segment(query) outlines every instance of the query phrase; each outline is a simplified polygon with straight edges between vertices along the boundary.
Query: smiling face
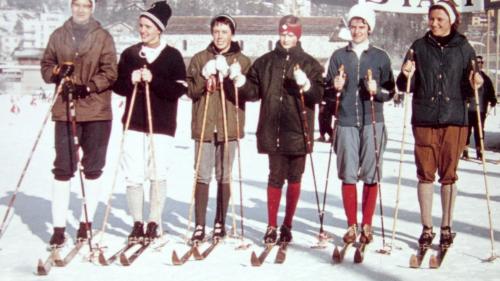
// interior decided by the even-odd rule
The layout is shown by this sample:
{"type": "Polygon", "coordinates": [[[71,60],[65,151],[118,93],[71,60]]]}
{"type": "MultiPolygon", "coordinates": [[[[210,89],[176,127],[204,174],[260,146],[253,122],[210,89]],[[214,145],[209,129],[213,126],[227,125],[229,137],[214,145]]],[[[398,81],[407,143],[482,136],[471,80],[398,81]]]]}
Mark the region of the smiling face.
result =
{"type": "Polygon", "coordinates": [[[294,33],[290,32],[284,32],[280,34],[280,43],[283,48],[288,50],[289,49],[294,47],[297,46],[298,38],[294,33]]]}
{"type": "Polygon", "coordinates": [[[212,31],[213,43],[220,53],[224,53],[228,51],[231,45],[232,37],[233,35],[230,26],[226,24],[221,23],[217,23],[213,26],[212,31]]]}
{"type": "Polygon", "coordinates": [[[159,44],[161,31],[159,29],[151,20],[146,17],[143,16],[139,18],[139,30],[140,36],[142,41],[146,46],[155,47],[159,44]]]}
{"type": "Polygon", "coordinates": [[[84,24],[88,22],[90,17],[92,14],[92,2],[88,0],[73,0],[71,3],[72,18],[75,23],[80,24],[84,24]]]}
{"type": "Polygon", "coordinates": [[[349,28],[353,42],[357,44],[361,43],[368,39],[369,30],[369,26],[363,19],[359,18],[353,18],[349,23],[349,28]]]}
{"type": "Polygon", "coordinates": [[[451,31],[452,25],[449,17],[445,10],[438,8],[439,9],[434,9],[429,13],[428,26],[430,30],[434,36],[443,37],[449,35],[451,31]]]}

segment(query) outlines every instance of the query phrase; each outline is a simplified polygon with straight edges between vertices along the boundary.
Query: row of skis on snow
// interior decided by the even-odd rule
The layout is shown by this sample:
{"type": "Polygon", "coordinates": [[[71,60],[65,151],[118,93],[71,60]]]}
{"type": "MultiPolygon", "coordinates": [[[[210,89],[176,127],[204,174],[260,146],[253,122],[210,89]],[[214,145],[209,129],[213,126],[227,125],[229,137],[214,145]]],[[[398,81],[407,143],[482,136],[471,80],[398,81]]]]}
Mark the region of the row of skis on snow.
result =
{"type": "MultiPolygon", "coordinates": [[[[126,242],[124,246],[108,257],[105,256],[102,248],[93,247],[88,260],[97,260],[100,265],[107,266],[119,261],[122,266],[130,266],[149,248],[159,251],[168,241],[164,241],[162,237],[151,242],[148,242],[143,240],[131,243],[126,242]]],[[[69,249],[52,247],[48,256],[45,260],[39,259],[37,269],[37,275],[48,275],[52,267],[65,267],[78,255],[81,249],[86,247],[88,240],[78,241],[69,249]]],[[[192,258],[195,260],[205,260],[216,247],[223,243],[223,239],[212,239],[207,247],[202,247],[204,242],[194,243],[190,243],[188,250],[183,254],[179,256],[175,250],[172,252],[171,261],[174,266],[182,265],[192,258]]],[[[258,255],[254,250],[251,254],[251,265],[256,267],[261,266],[272,251],[277,248],[274,263],[279,264],[285,263],[289,242],[280,242],[279,240],[275,243],[267,243],[258,255]]],[[[354,263],[363,263],[366,250],[369,244],[358,242],[346,243],[339,247],[335,246],[331,258],[333,264],[337,264],[342,263],[347,252],[353,247],[355,248],[354,259],[354,263]]],[[[420,268],[427,253],[431,249],[431,245],[424,246],[420,245],[417,253],[410,256],[409,268],[420,268]]],[[[447,246],[439,245],[437,249],[437,254],[432,254],[429,259],[429,268],[439,268],[446,255],[448,248],[447,246]]],[[[315,249],[323,249],[327,247],[329,239],[320,235],[319,243],[311,247],[315,249]]],[[[242,244],[237,249],[247,249],[249,245],[242,244]]],[[[384,250],[377,250],[378,253],[390,253],[390,251],[384,250]]]]}

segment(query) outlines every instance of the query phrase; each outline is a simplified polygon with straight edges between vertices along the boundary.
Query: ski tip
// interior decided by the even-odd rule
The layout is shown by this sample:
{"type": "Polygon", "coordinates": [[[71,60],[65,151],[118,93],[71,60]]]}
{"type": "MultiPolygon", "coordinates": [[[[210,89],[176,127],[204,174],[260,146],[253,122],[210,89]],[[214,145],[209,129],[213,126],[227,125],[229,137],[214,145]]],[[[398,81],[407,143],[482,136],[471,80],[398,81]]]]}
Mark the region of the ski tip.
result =
{"type": "Polygon", "coordinates": [[[256,254],[255,251],[252,251],[251,258],[251,265],[254,266],[260,266],[261,264],[261,263],[256,254]]]}
{"type": "Polygon", "coordinates": [[[342,260],[341,259],[340,251],[339,251],[337,246],[336,245],[332,254],[332,260],[334,263],[338,263],[342,260]]]}
{"type": "Polygon", "coordinates": [[[362,263],[363,261],[363,255],[359,249],[356,249],[355,255],[354,258],[354,263],[362,263]]]}
{"type": "Polygon", "coordinates": [[[182,263],[178,257],[178,256],[175,250],[173,250],[171,260],[172,258],[172,264],[175,265],[181,265],[182,263]]]}
{"type": "Polygon", "coordinates": [[[120,254],[120,263],[124,266],[129,266],[130,264],[129,260],[128,259],[125,254],[121,253],[123,254],[120,254]]]}
{"type": "Polygon", "coordinates": [[[412,254],[409,261],[409,267],[412,268],[419,268],[420,266],[420,262],[419,264],[418,257],[414,254],[412,254]]]}
{"type": "Polygon", "coordinates": [[[45,267],[43,262],[40,258],[38,261],[37,270],[37,275],[44,276],[48,274],[48,272],[45,267]]]}
{"type": "Polygon", "coordinates": [[[283,251],[279,250],[276,256],[275,261],[276,264],[280,264],[284,263],[285,259],[286,259],[286,255],[283,251]]]}
{"type": "Polygon", "coordinates": [[[429,267],[433,269],[439,268],[440,265],[438,259],[435,255],[431,255],[431,256],[429,260],[429,267]]]}
{"type": "Polygon", "coordinates": [[[192,250],[192,255],[194,256],[195,260],[203,260],[204,258],[204,256],[199,252],[198,247],[193,247],[192,250]]]}
{"type": "Polygon", "coordinates": [[[101,251],[98,256],[98,260],[99,264],[103,265],[104,266],[110,265],[109,264],[104,256],[104,255],[101,251]]]}

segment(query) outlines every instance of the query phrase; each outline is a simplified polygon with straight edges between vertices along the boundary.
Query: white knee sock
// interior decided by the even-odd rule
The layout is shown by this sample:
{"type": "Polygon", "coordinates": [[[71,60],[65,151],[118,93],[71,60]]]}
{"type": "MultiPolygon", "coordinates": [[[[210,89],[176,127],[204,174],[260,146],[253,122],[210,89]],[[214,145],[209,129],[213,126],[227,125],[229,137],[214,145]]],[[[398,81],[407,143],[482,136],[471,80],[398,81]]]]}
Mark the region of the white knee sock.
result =
{"type": "Polygon", "coordinates": [[[54,180],[52,187],[52,205],[51,203],[52,215],[53,227],[66,227],[66,221],[67,213],[69,205],[70,197],[70,181],[64,181],[54,180]]]}
{"type": "Polygon", "coordinates": [[[166,193],[166,181],[164,180],[158,181],[152,180],[150,190],[150,207],[149,222],[155,222],[159,225],[161,225],[161,214],[162,214],[165,201],[166,193]]]}
{"type": "MultiPolygon", "coordinates": [[[[98,205],[100,192],[101,188],[101,182],[100,178],[91,180],[89,179],[84,179],[85,197],[87,209],[88,219],[89,222],[92,222],[98,205]]],[[[84,208],[82,201],[82,211],[80,221],[82,222],[86,222],[84,208]]]]}
{"type": "Polygon", "coordinates": [[[143,214],[144,196],[144,192],[142,184],[137,184],[139,185],[130,185],[126,187],[126,195],[128,204],[129,212],[133,218],[134,222],[139,221],[139,222],[143,222],[143,214]]]}

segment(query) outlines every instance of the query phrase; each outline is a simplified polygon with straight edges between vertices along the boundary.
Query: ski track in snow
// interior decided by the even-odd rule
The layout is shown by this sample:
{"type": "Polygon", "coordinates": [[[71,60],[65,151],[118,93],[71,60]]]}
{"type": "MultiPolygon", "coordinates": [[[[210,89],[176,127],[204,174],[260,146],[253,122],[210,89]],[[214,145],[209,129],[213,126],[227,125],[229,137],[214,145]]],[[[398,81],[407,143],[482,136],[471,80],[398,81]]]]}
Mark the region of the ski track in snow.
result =
{"type": "MultiPolygon", "coordinates": [[[[85,247],[67,268],[53,268],[48,276],[35,276],[37,259],[47,257],[46,244],[52,232],[50,204],[52,175],[51,170],[54,157],[53,140],[53,122],[49,121],[43,133],[19,192],[5,233],[0,240],[0,275],[2,280],[86,280],[90,277],[95,280],[308,280],[500,280],[500,259],[492,263],[482,262],[492,254],[482,165],[461,161],[459,167],[458,195],[455,209],[453,230],[457,232],[455,243],[448,254],[441,269],[434,270],[428,269],[428,259],[435,251],[429,251],[420,270],[410,269],[408,265],[410,255],[416,252],[417,242],[421,229],[416,189],[417,182],[413,153],[413,139],[410,125],[411,107],[407,119],[407,128],[395,246],[391,255],[382,255],[374,252],[382,247],[379,207],[373,220],[375,235],[374,241],[367,250],[364,263],[359,265],[353,263],[354,249],[349,250],[343,264],[331,264],[332,242],[323,250],[309,249],[316,241],[319,223],[309,160],[303,178],[303,187],[293,227],[294,243],[289,246],[287,258],[283,265],[273,265],[276,247],[261,267],[253,268],[250,264],[251,250],[259,253],[263,248],[261,240],[267,224],[266,191],[268,169],[267,156],[257,154],[255,134],[259,103],[247,103],[245,137],[241,142],[242,177],[245,232],[246,242],[253,244],[249,250],[233,250],[240,244],[239,240],[227,239],[204,261],[190,260],[181,267],[171,265],[171,252],[175,249],[180,256],[188,249],[183,240],[185,234],[193,183],[194,144],[190,138],[191,102],[184,96],[179,103],[178,126],[175,142],[175,154],[170,156],[174,162],[168,182],[167,200],[163,214],[163,229],[168,243],[158,252],[148,250],[131,267],[123,267],[118,263],[105,267],[84,261],[89,248],[85,247]]],[[[30,105],[31,97],[26,96],[19,99],[20,114],[12,114],[10,96],[0,96],[0,149],[2,153],[0,173],[0,214],[2,219],[50,104],[39,100],[36,105],[30,105]]],[[[390,244],[395,206],[403,123],[403,110],[386,103],[385,114],[389,141],[384,157],[382,189],[386,243],[390,244]]],[[[119,173],[112,202],[112,210],[103,244],[107,246],[106,257],[120,248],[132,227],[132,221],[127,212],[123,174],[119,173]]],[[[118,107],[122,99],[115,95],[113,99],[114,109],[114,123],[104,175],[104,183],[93,229],[100,229],[117,162],[122,127],[120,121],[124,107],[118,107]]],[[[325,220],[325,229],[339,246],[346,226],[334,156],[330,173],[325,220]]],[[[500,241],[500,166],[487,163],[488,181],[495,238],[500,241]]],[[[486,122],[486,159],[500,160],[500,116],[490,115],[486,122]]],[[[313,156],[321,202],[325,183],[329,144],[315,143],[313,156]]],[[[69,243],[73,242],[80,214],[80,191],[78,179],[73,180],[67,231],[69,243]]],[[[441,211],[439,190],[436,182],[434,202],[434,231],[438,233],[433,243],[438,244],[441,211]]],[[[212,180],[207,218],[207,233],[211,231],[215,210],[215,184],[212,180]]],[[[240,211],[237,161],[234,163],[232,188],[237,219],[240,211]]],[[[282,198],[279,221],[283,220],[285,198],[282,198]]],[[[229,207],[227,229],[231,229],[232,213],[229,207]]],[[[236,224],[239,232],[240,222],[238,218],[236,224]]],[[[498,250],[500,243],[496,242],[494,247],[498,250]]],[[[471,157],[476,151],[470,149],[471,157]]],[[[147,187],[145,198],[149,198],[147,187]]]]}

